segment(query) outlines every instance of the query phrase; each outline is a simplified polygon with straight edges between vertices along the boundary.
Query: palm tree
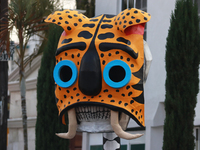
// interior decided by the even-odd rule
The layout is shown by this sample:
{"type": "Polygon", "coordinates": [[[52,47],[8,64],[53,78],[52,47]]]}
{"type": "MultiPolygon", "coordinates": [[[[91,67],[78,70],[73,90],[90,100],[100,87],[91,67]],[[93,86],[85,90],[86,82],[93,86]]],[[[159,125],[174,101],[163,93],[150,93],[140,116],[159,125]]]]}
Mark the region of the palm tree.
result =
{"type": "Polygon", "coordinates": [[[11,0],[9,5],[8,8],[8,21],[7,28],[5,24],[1,24],[1,28],[2,30],[0,33],[0,47],[6,43],[9,43],[8,38],[7,39],[3,38],[6,37],[7,33],[12,31],[15,27],[17,31],[18,41],[19,45],[17,46],[20,48],[15,50],[17,54],[19,59],[15,61],[19,69],[21,100],[22,114],[23,126],[24,148],[24,150],[28,150],[27,127],[27,123],[26,102],[26,93],[25,72],[25,67],[36,57],[41,53],[44,42],[42,43],[40,47],[27,57],[25,54],[26,47],[31,38],[35,35],[39,36],[41,40],[44,39],[44,31],[46,31],[48,27],[46,23],[44,23],[44,17],[54,11],[55,5],[55,3],[59,0],[11,0]]]}

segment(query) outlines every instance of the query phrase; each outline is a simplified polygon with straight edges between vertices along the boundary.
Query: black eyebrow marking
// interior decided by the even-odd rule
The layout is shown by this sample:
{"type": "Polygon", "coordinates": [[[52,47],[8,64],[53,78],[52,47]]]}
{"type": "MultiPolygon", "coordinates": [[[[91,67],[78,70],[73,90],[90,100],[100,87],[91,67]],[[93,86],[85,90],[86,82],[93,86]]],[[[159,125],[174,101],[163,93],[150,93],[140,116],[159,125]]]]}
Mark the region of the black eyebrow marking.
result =
{"type": "Polygon", "coordinates": [[[138,57],[138,53],[134,53],[136,52],[130,47],[126,45],[115,43],[102,43],[99,45],[99,49],[102,51],[108,51],[112,49],[118,49],[124,51],[129,54],[132,58],[137,59],[138,57]]]}
{"type": "Polygon", "coordinates": [[[86,43],[84,42],[76,42],[78,43],[73,43],[65,45],[57,49],[56,54],[56,56],[60,54],[62,52],[68,50],[74,49],[78,49],[82,51],[86,49],[86,43]]]}
{"type": "Polygon", "coordinates": [[[121,37],[117,38],[117,40],[118,42],[122,42],[126,44],[131,45],[131,42],[128,40],[122,37],[121,37]]]}

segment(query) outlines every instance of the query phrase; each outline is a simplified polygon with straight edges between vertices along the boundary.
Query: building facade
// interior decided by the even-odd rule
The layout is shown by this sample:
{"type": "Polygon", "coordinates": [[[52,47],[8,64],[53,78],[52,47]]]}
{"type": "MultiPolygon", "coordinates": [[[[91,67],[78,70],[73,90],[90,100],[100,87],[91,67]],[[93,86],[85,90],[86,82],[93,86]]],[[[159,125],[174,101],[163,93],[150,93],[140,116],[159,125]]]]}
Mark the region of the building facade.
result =
{"type": "MultiPolygon", "coordinates": [[[[161,150],[163,143],[163,130],[165,115],[164,101],[165,99],[165,81],[166,77],[165,64],[165,52],[166,38],[168,34],[168,30],[170,25],[170,16],[175,7],[175,0],[165,1],[153,0],[149,1],[145,0],[96,0],[95,13],[96,16],[102,14],[111,14],[116,15],[126,8],[131,7],[135,7],[144,10],[151,14],[152,18],[146,25],[144,37],[148,44],[152,54],[153,58],[144,91],[145,97],[145,120],[146,128],[142,129],[132,120],[130,120],[127,131],[130,133],[145,133],[142,137],[132,140],[127,140],[121,139],[121,150],[131,150],[135,149],[140,150],[161,150]]],[[[23,144],[21,111],[21,107],[19,85],[18,70],[15,68],[9,76],[10,107],[10,117],[8,121],[9,135],[8,146],[8,150],[23,150],[23,144]]],[[[28,128],[29,150],[35,150],[35,134],[36,110],[36,92],[37,74],[40,64],[40,58],[38,58],[32,62],[31,68],[28,67],[26,71],[27,75],[26,81],[27,85],[27,102],[28,128]]],[[[103,141],[103,134],[99,133],[82,133],[82,150],[98,150],[102,149],[103,141]]],[[[198,99],[195,111],[197,112],[194,121],[194,133],[196,145],[196,150],[200,150],[200,139],[196,137],[200,137],[200,94],[197,99],[198,99]]]]}

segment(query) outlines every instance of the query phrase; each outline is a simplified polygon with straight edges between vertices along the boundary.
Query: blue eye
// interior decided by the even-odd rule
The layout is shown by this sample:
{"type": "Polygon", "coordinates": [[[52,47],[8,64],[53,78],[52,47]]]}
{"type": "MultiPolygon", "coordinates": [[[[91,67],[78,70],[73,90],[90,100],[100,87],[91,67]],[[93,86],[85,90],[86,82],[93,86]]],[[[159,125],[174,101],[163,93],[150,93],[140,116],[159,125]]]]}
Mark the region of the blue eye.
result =
{"type": "Polygon", "coordinates": [[[65,88],[69,87],[74,84],[77,78],[78,71],[77,70],[76,66],[73,61],[67,60],[62,60],[64,61],[60,61],[55,67],[53,73],[54,79],[57,84],[61,87],[65,88]]]}
{"type": "Polygon", "coordinates": [[[128,64],[123,61],[119,60],[114,60],[110,62],[105,66],[103,73],[104,81],[110,86],[114,88],[120,88],[124,86],[129,83],[129,82],[131,79],[131,71],[128,65],[128,64]]]}

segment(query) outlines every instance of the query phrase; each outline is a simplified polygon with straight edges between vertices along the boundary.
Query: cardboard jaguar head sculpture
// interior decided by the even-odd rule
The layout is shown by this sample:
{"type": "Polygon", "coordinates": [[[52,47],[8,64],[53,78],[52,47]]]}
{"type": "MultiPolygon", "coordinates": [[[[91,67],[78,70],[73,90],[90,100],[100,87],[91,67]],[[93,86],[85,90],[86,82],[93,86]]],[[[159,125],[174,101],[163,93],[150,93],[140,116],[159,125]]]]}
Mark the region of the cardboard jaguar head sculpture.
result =
{"type": "Polygon", "coordinates": [[[124,131],[129,121],[129,117],[135,120],[135,122],[141,126],[145,126],[144,117],[144,105],[143,82],[144,49],[143,44],[143,38],[145,23],[149,21],[151,17],[149,13],[133,8],[122,11],[117,16],[104,14],[93,18],[88,18],[77,11],[71,10],[56,11],[48,16],[45,21],[59,25],[64,29],[59,41],[56,53],[56,65],[53,72],[56,85],[55,92],[60,119],[65,125],[65,113],[68,113],[69,124],[67,133],[59,133],[58,136],[69,139],[75,137],[76,131],[99,132],[108,132],[113,131],[120,137],[126,139],[133,139],[141,136],[142,134],[133,135],[124,131]]]}

